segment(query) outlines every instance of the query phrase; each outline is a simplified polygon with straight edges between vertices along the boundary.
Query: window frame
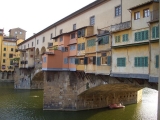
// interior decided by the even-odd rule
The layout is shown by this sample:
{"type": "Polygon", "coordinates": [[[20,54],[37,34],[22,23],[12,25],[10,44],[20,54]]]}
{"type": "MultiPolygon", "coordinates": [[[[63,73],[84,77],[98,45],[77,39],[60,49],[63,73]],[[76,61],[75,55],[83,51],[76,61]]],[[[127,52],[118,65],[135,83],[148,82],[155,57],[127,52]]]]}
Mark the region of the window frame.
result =
{"type": "Polygon", "coordinates": [[[140,19],[140,11],[136,11],[138,12],[134,12],[134,20],[136,20],[140,19]]]}
{"type": "Polygon", "coordinates": [[[146,18],[144,17],[149,17],[150,16],[150,12],[149,8],[145,9],[143,11],[143,17],[146,18]],[[145,16],[146,14],[146,10],[147,12],[147,16],[145,16]]]}
{"type": "Polygon", "coordinates": [[[119,57],[121,58],[117,58],[117,67],[126,67],[126,57],[119,57]],[[123,65],[123,61],[124,59],[124,63],[123,65]]]}
{"type": "Polygon", "coordinates": [[[76,30],[76,24],[73,24],[73,30],[76,30]]]}
{"type": "Polygon", "coordinates": [[[90,19],[90,25],[93,26],[95,25],[95,16],[91,16],[90,19]]]}
{"type": "Polygon", "coordinates": [[[122,12],[122,8],[121,5],[119,5],[115,7],[115,17],[121,16],[122,12]]]}
{"type": "Polygon", "coordinates": [[[45,41],[45,35],[43,38],[43,44],[45,41]]]}
{"type": "Polygon", "coordinates": [[[60,36],[63,32],[63,29],[60,29],[60,36]]]}

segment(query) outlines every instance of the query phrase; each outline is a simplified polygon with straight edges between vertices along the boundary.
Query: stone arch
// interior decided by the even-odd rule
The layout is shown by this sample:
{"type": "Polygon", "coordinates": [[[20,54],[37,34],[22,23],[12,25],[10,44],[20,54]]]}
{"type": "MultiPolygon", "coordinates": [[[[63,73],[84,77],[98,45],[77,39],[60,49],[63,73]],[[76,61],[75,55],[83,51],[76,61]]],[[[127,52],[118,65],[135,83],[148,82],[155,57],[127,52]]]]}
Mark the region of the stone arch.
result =
{"type": "Polygon", "coordinates": [[[36,48],[36,59],[39,59],[40,54],[39,49],[40,48],[36,48]]]}
{"type": "Polygon", "coordinates": [[[42,62],[42,55],[46,52],[46,48],[43,46],[41,49],[41,55],[40,59],[42,62]]]}

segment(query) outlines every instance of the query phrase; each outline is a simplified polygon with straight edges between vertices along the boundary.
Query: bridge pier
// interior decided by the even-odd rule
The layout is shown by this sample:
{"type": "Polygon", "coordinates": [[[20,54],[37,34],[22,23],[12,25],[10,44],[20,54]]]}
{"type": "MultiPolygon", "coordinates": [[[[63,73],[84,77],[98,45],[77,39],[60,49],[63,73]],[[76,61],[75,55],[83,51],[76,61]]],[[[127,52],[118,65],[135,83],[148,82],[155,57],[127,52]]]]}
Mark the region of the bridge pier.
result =
{"type": "Polygon", "coordinates": [[[44,72],[44,102],[43,109],[46,110],[53,110],[72,111],[85,110],[90,109],[94,109],[108,107],[109,104],[122,102],[124,104],[132,104],[141,101],[142,97],[142,87],[136,87],[132,85],[122,84],[117,80],[108,76],[106,76],[100,77],[93,74],[89,74],[73,72],[44,72]]]}

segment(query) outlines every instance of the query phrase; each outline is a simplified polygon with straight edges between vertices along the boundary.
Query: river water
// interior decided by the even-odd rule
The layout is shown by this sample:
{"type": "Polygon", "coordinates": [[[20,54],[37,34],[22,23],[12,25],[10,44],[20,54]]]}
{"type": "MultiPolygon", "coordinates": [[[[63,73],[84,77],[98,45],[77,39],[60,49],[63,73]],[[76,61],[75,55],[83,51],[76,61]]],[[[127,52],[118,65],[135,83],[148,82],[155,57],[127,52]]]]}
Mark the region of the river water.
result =
{"type": "Polygon", "coordinates": [[[75,112],[71,112],[53,111],[43,111],[43,90],[14,90],[13,85],[13,83],[0,83],[0,120],[157,120],[157,105],[158,93],[156,90],[148,89],[147,88],[143,89],[143,98],[141,103],[129,105],[122,109],[111,110],[106,108],[104,109],[92,110],[75,112]]]}

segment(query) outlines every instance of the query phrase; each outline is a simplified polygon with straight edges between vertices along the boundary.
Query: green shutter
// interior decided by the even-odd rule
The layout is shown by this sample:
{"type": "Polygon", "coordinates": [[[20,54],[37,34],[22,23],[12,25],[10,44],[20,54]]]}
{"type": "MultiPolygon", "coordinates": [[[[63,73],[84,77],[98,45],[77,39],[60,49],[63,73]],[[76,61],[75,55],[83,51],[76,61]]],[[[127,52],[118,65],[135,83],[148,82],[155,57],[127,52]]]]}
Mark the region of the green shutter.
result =
{"type": "Polygon", "coordinates": [[[145,40],[149,39],[148,38],[148,30],[146,30],[145,33],[145,40]]]}
{"type": "Polygon", "coordinates": [[[136,32],[135,35],[135,41],[138,41],[138,32],[136,32]]]}
{"type": "Polygon", "coordinates": [[[155,67],[158,68],[159,68],[159,55],[156,55],[156,63],[155,67]]]}
{"type": "Polygon", "coordinates": [[[138,32],[138,41],[141,41],[142,39],[141,32],[138,32]]]}
{"type": "Polygon", "coordinates": [[[138,59],[139,58],[135,57],[135,64],[134,62],[136,68],[137,66],[138,68],[138,59]]]}
{"type": "Polygon", "coordinates": [[[117,36],[115,36],[115,43],[117,43],[117,36]]]}
{"type": "Polygon", "coordinates": [[[142,40],[146,40],[144,39],[146,38],[145,31],[143,31],[141,32],[142,36],[142,40]]]}
{"type": "Polygon", "coordinates": [[[144,57],[144,63],[145,61],[144,66],[144,67],[148,67],[148,57],[144,57]]]}
{"type": "Polygon", "coordinates": [[[111,64],[111,56],[107,56],[107,63],[109,67],[111,64]]]}
{"type": "Polygon", "coordinates": [[[126,40],[125,37],[125,33],[123,36],[123,42],[127,41],[126,40]]]}
{"type": "Polygon", "coordinates": [[[155,27],[152,27],[152,38],[155,38],[155,27]]]}
{"type": "Polygon", "coordinates": [[[120,36],[118,36],[118,42],[120,42],[120,36]]]}
{"type": "Polygon", "coordinates": [[[159,38],[159,26],[158,26],[154,29],[156,29],[156,38],[159,38]]]}
{"type": "Polygon", "coordinates": [[[126,34],[126,41],[128,41],[128,34],[126,34]]]}
{"type": "Polygon", "coordinates": [[[101,64],[101,57],[97,57],[97,66],[100,66],[101,64]]]}

